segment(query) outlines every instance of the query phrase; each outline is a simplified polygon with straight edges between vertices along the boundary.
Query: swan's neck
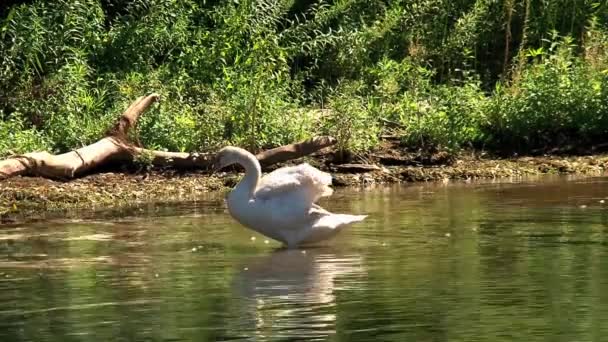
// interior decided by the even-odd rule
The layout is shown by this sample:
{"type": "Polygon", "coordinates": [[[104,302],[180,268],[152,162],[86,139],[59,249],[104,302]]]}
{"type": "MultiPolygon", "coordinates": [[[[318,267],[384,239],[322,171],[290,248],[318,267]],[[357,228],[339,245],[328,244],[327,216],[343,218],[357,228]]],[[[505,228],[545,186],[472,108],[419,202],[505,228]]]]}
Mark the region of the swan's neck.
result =
{"type": "Polygon", "coordinates": [[[260,165],[258,161],[253,154],[247,152],[240,155],[237,162],[239,164],[245,168],[245,175],[243,179],[239,182],[235,189],[247,193],[249,199],[253,198],[256,189],[258,185],[259,181],[261,177],[261,169],[260,165]]]}

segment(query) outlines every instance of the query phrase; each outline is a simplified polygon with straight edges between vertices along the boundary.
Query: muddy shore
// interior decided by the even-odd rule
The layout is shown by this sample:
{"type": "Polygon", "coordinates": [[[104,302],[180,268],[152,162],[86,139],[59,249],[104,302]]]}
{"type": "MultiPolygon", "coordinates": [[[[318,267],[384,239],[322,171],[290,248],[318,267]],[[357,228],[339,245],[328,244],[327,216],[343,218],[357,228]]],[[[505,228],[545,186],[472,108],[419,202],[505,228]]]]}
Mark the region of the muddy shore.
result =
{"type": "MultiPolygon", "coordinates": [[[[175,203],[196,200],[209,193],[225,191],[236,184],[240,176],[237,172],[222,173],[211,176],[201,172],[179,173],[171,171],[153,170],[144,174],[140,173],[109,172],[95,174],[67,182],[55,181],[41,178],[17,177],[0,181],[0,225],[45,217],[49,214],[79,216],[78,212],[159,203],[175,203]]],[[[440,153],[424,156],[385,151],[381,154],[372,154],[366,157],[365,163],[355,163],[336,165],[327,162],[326,156],[314,156],[304,160],[333,174],[333,186],[365,186],[379,184],[417,182],[440,182],[447,183],[453,180],[500,179],[516,179],[547,174],[566,174],[599,175],[608,170],[608,154],[583,156],[559,156],[492,158],[466,153],[455,156],[440,153]]]]}

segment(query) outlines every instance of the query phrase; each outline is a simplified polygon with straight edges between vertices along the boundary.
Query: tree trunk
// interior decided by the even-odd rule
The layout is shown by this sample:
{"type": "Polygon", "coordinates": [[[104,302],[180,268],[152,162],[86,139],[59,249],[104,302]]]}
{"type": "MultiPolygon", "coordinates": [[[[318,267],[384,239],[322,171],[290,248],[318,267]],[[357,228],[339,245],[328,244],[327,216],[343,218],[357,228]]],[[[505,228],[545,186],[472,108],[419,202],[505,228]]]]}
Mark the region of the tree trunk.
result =
{"type": "MultiPolygon", "coordinates": [[[[24,175],[66,180],[82,175],[110,162],[132,163],[137,156],[149,155],[152,165],[182,169],[199,169],[206,170],[210,165],[214,154],[170,152],[158,151],[141,148],[139,143],[131,143],[128,135],[132,128],[136,127],[137,121],[143,112],[159,99],[159,94],[151,94],[139,98],[122,114],[115,125],[108,130],[105,137],[92,144],[73,151],[58,155],[54,155],[47,152],[34,152],[21,155],[16,155],[0,161],[0,180],[19,175],[24,175]]],[[[317,137],[299,143],[283,146],[260,153],[257,157],[262,165],[267,166],[308,155],[336,143],[335,139],[330,137],[317,137]]]]}
{"type": "Polygon", "coordinates": [[[511,28],[512,18],[514,7],[514,0],[505,0],[505,42],[504,51],[503,72],[501,78],[503,82],[507,79],[508,70],[510,62],[510,47],[512,35],[511,28]]]}

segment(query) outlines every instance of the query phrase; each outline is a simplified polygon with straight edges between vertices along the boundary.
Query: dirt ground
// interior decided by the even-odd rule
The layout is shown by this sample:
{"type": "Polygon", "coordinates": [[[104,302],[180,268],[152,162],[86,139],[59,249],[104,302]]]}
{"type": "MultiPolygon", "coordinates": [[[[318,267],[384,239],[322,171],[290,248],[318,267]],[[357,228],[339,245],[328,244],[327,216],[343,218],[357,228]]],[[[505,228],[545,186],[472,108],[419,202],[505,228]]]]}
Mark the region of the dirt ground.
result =
{"type": "MultiPolygon", "coordinates": [[[[225,172],[211,176],[201,172],[178,173],[174,171],[153,170],[146,173],[107,172],[94,174],[66,182],[30,177],[17,177],[0,181],[0,224],[32,219],[44,213],[80,209],[84,210],[130,206],[148,203],[166,203],[192,201],[209,192],[225,191],[236,184],[240,176],[237,172],[225,172]]],[[[412,182],[448,182],[452,180],[465,180],[507,178],[520,178],[545,174],[601,174],[608,169],[608,155],[568,156],[548,156],[497,158],[488,157],[480,153],[464,152],[458,155],[451,155],[445,152],[427,153],[417,153],[407,152],[388,142],[374,152],[359,158],[355,158],[348,164],[331,164],[331,154],[318,154],[303,160],[333,174],[333,186],[362,186],[385,183],[412,182]]]]}

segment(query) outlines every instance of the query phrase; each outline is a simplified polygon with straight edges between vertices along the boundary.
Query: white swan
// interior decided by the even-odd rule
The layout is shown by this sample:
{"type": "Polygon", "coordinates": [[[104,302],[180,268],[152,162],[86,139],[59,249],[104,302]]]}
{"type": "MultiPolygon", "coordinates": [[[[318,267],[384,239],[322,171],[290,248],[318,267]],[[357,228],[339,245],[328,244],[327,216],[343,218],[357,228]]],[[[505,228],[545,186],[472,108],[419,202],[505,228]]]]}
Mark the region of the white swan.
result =
{"type": "Polygon", "coordinates": [[[305,163],[296,166],[284,167],[276,170],[261,178],[261,167],[255,156],[244,149],[228,146],[219,151],[213,164],[214,171],[235,163],[239,164],[245,168],[245,176],[230,193],[227,198],[228,209],[232,217],[245,226],[273,239],[281,242],[290,247],[317,242],[331,238],[347,225],[364,220],[367,215],[334,214],[322,208],[316,204],[320,197],[330,196],[334,191],[330,188],[332,176],[305,163]]]}

